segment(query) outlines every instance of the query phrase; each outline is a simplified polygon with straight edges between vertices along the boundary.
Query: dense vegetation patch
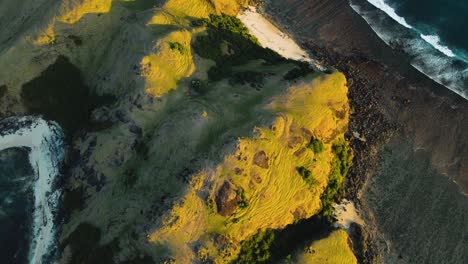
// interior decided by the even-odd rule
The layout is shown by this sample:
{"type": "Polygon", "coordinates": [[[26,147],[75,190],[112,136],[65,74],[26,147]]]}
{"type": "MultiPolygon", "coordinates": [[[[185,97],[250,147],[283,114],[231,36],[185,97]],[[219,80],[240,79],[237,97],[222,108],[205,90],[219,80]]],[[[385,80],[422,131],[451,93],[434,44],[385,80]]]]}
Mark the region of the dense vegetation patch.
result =
{"type": "Polygon", "coordinates": [[[208,92],[209,91],[209,87],[207,84],[207,82],[199,79],[193,79],[190,84],[190,91],[192,91],[196,93],[197,94],[202,95],[208,92]]]}
{"type": "Polygon", "coordinates": [[[234,262],[239,264],[256,263],[264,263],[268,261],[271,256],[270,251],[270,247],[275,238],[275,235],[273,231],[269,229],[264,231],[260,231],[249,239],[242,242],[241,245],[241,250],[237,260],[234,262]]]}
{"type": "Polygon", "coordinates": [[[307,147],[313,151],[316,154],[322,153],[324,150],[324,145],[322,141],[314,137],[312,137],[307,147]]]}
{"type": "Polygon", "coordinates": [[[343,191],[344,185],[344,179],[348,172],[352,164],[353,154],[352,156],[352,151],[347,141],[341,140],[333,144],[332,149],[334,156],[331,163],[331,172],[328,185],[321,197],[322,209],[321,216],[331,221],[332,209],[332,205],[335,201],[338,195],[343,191]]]}
{"type": "Polygon", "coordinates": [[[308,169],[302,166],[296,168],[297,171],[308,185],[313,186],[316,182],[316,181],[313,177],[312,172],[308,169]]]}
{"type": "Polygon", "coordinates": [[[299,61],[295,61],[296,67],[286,73],[283,77],[284,80],[289,80],[289,81],[297,79],[303,77],[307,76],[309,74],[314,72],[314,71],[309,64],[310,63],[299,61]]]}
{"type": "Polygon", "coordinates": [[[236,193],[240,199],[240,201],[238,201],[238,206],[240,209],[244,209],[244,208],[248,207],[249,203],[248,202],[244,191],[242,190],[237,190],[236,193]]]}
{"type": "Polygon", "coordinates": [[[242,84],[240,85],[248,84],[252,86],[253,87],[261,87],[263,83],[265,77],[264,73],[252,71],[243,71],[241,72],[235,72],[230,79],[230,83],[233,84],[242,84]]]}
{"type": "MultiPolygon", "coordinates": [[[[195,52],[202,57],[216,61],[216,66],[212,67],[208,72],[209,80],[216,81],[232,76],[233,71],[232,67],[244,64],[251,60],[262,59],[265,63],[272,64],[286,60],[272,50],[260,46],[258,40],[250,34],[248,30],[238,18],[224,14],[219,16],[211,14],[208,18],[195,20],[194,25],[207,27],[207,35],[199,35],[193,45],[195,52]]],[[[235,82],[244,77],[257,82],[262,80],[259,75],[248,73],[243,75],[234,77],[235,82]]]]}
{"type": "Polygon", "coordinates": [[[275,230],[268,229],[265,231],[260,231],[248,240],[241,242],[241,252],[234,263],[283,263],[282,260],[287,259],[290,254],[299,248],[303,248],[311,242],[325,238],[331,233],[332,229],[328,222],[317,216],[315,216],[309,219],[301,220],[293,224],[287,226],[283,229],[275,230]]]}
{"type": "Polygon", "coordinates": [[[169,43],[171,50],[176,50],[181,53],[184,53],[185,49],[183,45],[181,43],[177,42],[171,42],[169,43]]]}

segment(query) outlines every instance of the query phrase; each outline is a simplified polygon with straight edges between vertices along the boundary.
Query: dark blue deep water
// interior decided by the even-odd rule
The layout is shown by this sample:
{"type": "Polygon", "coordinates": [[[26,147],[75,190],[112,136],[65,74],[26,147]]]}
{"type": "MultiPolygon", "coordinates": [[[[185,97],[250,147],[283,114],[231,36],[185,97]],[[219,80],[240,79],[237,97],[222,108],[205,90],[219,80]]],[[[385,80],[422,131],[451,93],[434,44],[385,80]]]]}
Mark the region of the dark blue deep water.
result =
{"type": "Polygon", "coordinates": [[[8,149],[0,152],[0,254],[1,258],[0,263],[16,263],[21,264],[27,262],[29,248],[29,240],[31,233],[32,210],[33,204],[32,184],[34,177],[34,173],[29,163],[28,150],[16,148],[14,149],[8,149]]]}
{"type": "Polygon", "coordinates": [[[350,0],[350,4],[354,11],[361,15],[364,19],[384,42],[393,48],[404,51],[408,56],[411,65],[430,78],[468,100],[468,0],[350,0]]]}
{"type": "Polygon", "coordinates": [[[463,58],[463,60],[468,61],[468,0],[386,0],[384,1],[394,8],[397,14],[402,17],[412,26],[425,35],[435,35],[439,36],[442,45],[446,46],[454,52],[459,57],[463,58]]]}

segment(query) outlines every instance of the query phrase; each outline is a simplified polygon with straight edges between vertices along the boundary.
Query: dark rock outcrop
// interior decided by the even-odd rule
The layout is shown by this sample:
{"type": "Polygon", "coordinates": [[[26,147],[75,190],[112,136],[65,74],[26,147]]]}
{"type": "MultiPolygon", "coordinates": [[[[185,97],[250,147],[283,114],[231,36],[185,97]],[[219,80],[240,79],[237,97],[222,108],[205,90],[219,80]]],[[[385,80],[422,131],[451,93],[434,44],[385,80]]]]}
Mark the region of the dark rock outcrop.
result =
{"type": "Polygon", "coordinates": [[[267,169],[269,168],[268,162],[269,160],[265,152],[264,151],[260,151],[255,154],[253,160],[253,164],[254,164],[262,168],[267,169]]]}
{"type": "Polygon", "coordinates": [[[227,216],[232,214],[237,208],[239,203],[242,199],[238,194],[238,193],[235,187],[230,182],[226,181],[226,183],[225,181],[219,190],[218,190],[215,201],[216,201],[217,209],[218,213],[223,216],[227,216]]]}

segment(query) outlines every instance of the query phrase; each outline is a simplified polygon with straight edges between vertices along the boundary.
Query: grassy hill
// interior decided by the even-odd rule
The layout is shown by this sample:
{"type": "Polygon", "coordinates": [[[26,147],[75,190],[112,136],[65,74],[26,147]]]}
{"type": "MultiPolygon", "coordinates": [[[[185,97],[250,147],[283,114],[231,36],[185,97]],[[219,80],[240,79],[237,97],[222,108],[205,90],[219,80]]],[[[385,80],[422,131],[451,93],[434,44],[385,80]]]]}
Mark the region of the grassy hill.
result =
{"type": "MultiPolygon", "coordinates": [[[[16,48],[0,55],[0,66],[16,61],[19,70],[0,75],[7,98],[20,100],[24,84],[45,72],[53,77],[57,56],[63,56],[73,67],[72,76],[61,76],[58,86],[54,78],[40,78],[40,85],[27,85],[33,103],[52,85],[57,90],[69,80],[79,80],[80,87],[87,87],[86,96],[110,96],[114,99],[105,104],[93,104],[80,112],[80,98],[65,98],[74,104],[60,104],[34,108],[34,113],[60,112],[62,120],[73,120],[69,112],[86,120],[86,127],[76,128],[71,136],[65,184],[64,206],[68,216],[60,237],[61,263],[90,263],[98,259],[103,263],[199,262],[212,260],[216,263],[235,261],[240,253],[249,255],[249,245],[269,244],[272,237],[260,235],[267,230],[279,230],[320,213],[325,202],[331,202],[339,187],[345,174],[336,169],[342,158],[334,147],[343,143],[349,116],[346,81],[341,73],[314,72],[302,63],[285,59],[269,49],[263,49],[234,15],[249,1],[222,0],[114,1],[91,0],[63,1],[37,26],[40,30],[29,32],[14,44],[16,48]]],[[[341,231],[338,242],[329,242],[349,251],[341,231]]],[[[17,113],[32,109],[27,101],[17,113]]],[[[267,260],[267,253],[258,257],[267,260]]]]}

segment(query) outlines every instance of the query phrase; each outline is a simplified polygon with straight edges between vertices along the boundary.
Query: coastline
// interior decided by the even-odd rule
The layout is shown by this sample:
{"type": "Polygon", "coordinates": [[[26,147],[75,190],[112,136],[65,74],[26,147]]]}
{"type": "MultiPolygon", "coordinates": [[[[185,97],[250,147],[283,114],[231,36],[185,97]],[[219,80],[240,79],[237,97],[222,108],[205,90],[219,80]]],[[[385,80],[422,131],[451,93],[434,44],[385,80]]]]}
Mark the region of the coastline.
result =
{"type": "MultiPolygon", "coordinates": [[[[257,12],[256,7],[250,7],[241,12],[238,17],[247,27],[252,35],[256,37],[262,46],[272,49],[282,56],[289,59],[307,62],[317,70],[325,71],[327,68],[319,61],[310,57],[309,52],[301,48],[292,37],[282,31],[279,26],[275,24],[273,20],[267,18],[264,14],[257,12]]],[[[360,212],[353,203],[358,201],[357,199],[349,200],[343,198],[333,205],[333,218],[337,221],[331,224],[334,228],[345,230],[348,235],[356,240],[361,240],[362,232],[359,227],[364,225],[364,220],[359,216],[360,212]]],[[[354,246],[355,255],[362,255],[362,246],[354,246]]],[[[356,136],[356,138],[363,140],[360,136],[356,136]]],[[[363,243],[360,241],[353,244],[363,243]]]]}
{"type": "Polygon", "coordinates": [[[0,151],[11,148],[24,147],[29,148],[29,160],[35,176],[33,187],[34,199],[34,207],[32,215],[32,231],[29,243],[29,248],[28,257],[29,263],[42,263],[42,259],[53,257],[56,246],[56,230],[55,226],[61,192],[55,185],[57,181],[57,177],[60,173],[60,164],[63,159],[64,153],[63,133],[60,128],[56,123],[46,121],[40,118],[30,117],[21,117],[19,118],[11,117],[3,120],[0,124],[0,151]]]}
{"type": "Polygon", "coordinates": [[[466,88],[468,64],[460,58],[456,57],[454,53],[447,47],[438,44],[438,36],[428,36],[424,35],[415,28],[407,24],[404,18],[398,16],[391,7],[382,2],[383,7],[373,1],[356,0],[352,0],[349,4],[353,11],[363,18],[372,30],[387,45],[395,49],[399,49],[406,53],[410,61],[410,65],[423,74],[434,81],[450,90],[467,100],[468,97],[466,88]]]}
{"type": "Polygon", "coordinates": [[[257,38],[262,46],[273,50],[285,58],[300,61],[304,61],[314,66],[315,69],[322,71],[327,69],[316,60],[310,57],[307,51],[301,48],[293,38],[289,34],[285,34],[272,20],[257,10],[257,8],[252,6],[245,9],[237,15],[237,16],[249,30],[251,34],[257,38]]]}
{"type": "Polygon", "coordinates": [[[466,142],[467,138],[462,131],[468,128],[462,120],[468,120],[468,102],[442,85],[438,84],[411,66],[409,57],[403,51],[393,49],[384,43],[358,14],[353,11],[346,0],[308,1],[292,0],[285,3],[278,1],[270,1],[264,6],[263,13],[280,28],[284,29],[323,64],[332,66],[344,73],[348,80],[350,104],[355,114],[351,115],[348,138],[356,156],[348,178],[346,198],[355,203],[367,223],[364,227],[354,226],[353,245],[362,245],[354,250],[360,263],[382,263],[386,253],[382,251],[382,243],[387,243],[383,236],[378,217],[370,207],[367,198],[363,198],[370,188],[368,180],[374,176],[377,167],[382,161],[380,156],[384,148],[391,139],[402,140],[409,137],[415,142],[414,149],[422,149],[430,155],[431,166],[450,181],[456,182],[465,193],[468,189],[468,171],[461,164],[468,154],[457,142],[466,142]],[[460,156],[457,166],[449,165],[460,156]]]}
{"type": "MultiPolygon", "coordinates": [[[[437,212],[442,218],[434,218],[434,214],[428,215],[427,210],[418,215],[419,204],[409,206],[409,210],[417,208],[414,214],[408,213],[408,203],[401,207],[399,201],[404,198],[412,199],[415,193],[411,192],[424,184],[424,190],[416,193],[417,198],[429,201],[437,200],[438,195],[448,201],[457,195],[455,185],[468,191],[467,161],[468,154],[462,143],[467,142],[467,103],[445,88],[435,83],[412,67],[407,55],[402,50],[393,50],[377,38],[360,16],[353,12],[345,0],[312,0],[307,3],[297,0],[280,1],[289,6],[278,13],[274,11],[264,11],[265,17],[278,28],[285,28],[289,38],[296,41],[323,65],[334,67],[347,76],[351,112],[349,130],[346,137],[355,153],[354,163],[346,181],[346,192],[339,198],[345,200],[344,204],[336,205],[340,227],[346,230],[353,241],[349,243],[360,263],[381,263],[391,252],[399,263],[410,263],[407,255],[394,250],[387,234],[395,231],[386,229],[382,208],[395,211],[389,218],[406,215],[403,222],[394,221],[399,233],[420,227],[421,215],[427,215],[429,220],[435,219],[449,228],[441,230],[446,233],[450,228],[463,234],[465,228],[453,224],[461,217],[451,214],[453,207],[437,212]],[[412,181],[402,181],[402,174],[392,178],[393,172],[404,171],[415,158],[422,158],[412,176],[422,167],[427,168],[432,178],[417,177],[412,181]],[[393,189],[377,189],[384,185],[403,185],[402,192],[409,190],[409,195],[388,199],[394,194],[393,189]],[[450,188],[430,189],[434,183],[447,183],[450,188]],[[378,192],[385,193],[385,203],[374,201],[382,198],[378,192]],[[445,191],[450,191],[453,196],[443,196],[445,191]],[[398,153],[401,144],[408,144],[398,153]],[[298,13],[294,15],[291,9],[295,9],[298,13]]],[[[148,148],[141,151],[140,146],[152,146],[164,141],[152,141],[151,136],[157,134],[152,129],[149,133],[134,115],[126,107],[145,109],[153,103],[153,98],[147,98],[138,94],[138,98],[122,96],[118,101],[129,101],[127,106],[113,110],[105,108],[90,112],[92,120],[102,120],[119,126],[119,135],[105,131],[97,135],[87,129],[72,134],[59,120],[72,144],[62,167],[58,166],[54,168],[63,172],[60,178],[54,179],[52,200],[61,203],[53,204],[55,219],[47,223],[53,223],[54,233],[49,235],[54,243],[61,242],[49,255],[62,255],[61,261],[73,258],[75,244],[69,242],[84,237],[85,254],[99,256],[108,252],[111,257],[123,261],[122,257],[147,259],[143,253],[160,254],[143,237],[175,198],[168,192],[155,192],[153,187],[146,196],[126,196],[127,188],[119,185],[115,195],[108,190],[116,187],[115,183],[128,184],[121,179],[135,179],[134,174],[128,172],[139,167],[140,163],[126,164],[129,154],[136,149],[139,156],[148,156],[148,148]],[[118,233],[122,225],[118,222],[121,218],[125,221],[135,219],[135,229],[129,228],[127,234],[118,233]],[[79,213],[68,226],[57,222],[70,217],[72,211],[77,208],[89,209],[79,213]],[[140,246],[111,249],[138,240],[140,246]],[[97,202],[89,206],[87,202],[97,197],[97,202]],[[111,154],[99,161],[94,158],[111,154]],[[120,171],[127,164],[129,169],[120,171]],[[103,222],[95,219],[108,219],[103,222]]],[[[297,228],[295,232],[311,239],[310,234],[319,235],[330,228],[316,219],[309,219],[311,223],[303,229],[297,228]]],[[[424,228],[428,231],[419,237],[428,240],[437,240],[426,233],[438,236],[441,229],[424,228]]],[[[185,168],[175,176],[185,181],[192,172],[185,168]]],[[[197,160],[187,158],[185,163],[192,167],[198,166],[197,160]]],[[[73,122],[77,120],[73,114],[64,118],[73,122]]],[[[70,96],[75,102],[87,102],[86,96],[82,101],[70,96]]],[[[154,168],[165,168],[167,164],[162,163],[154,168]]],[[[49,70],[50,76],[57,76],[56,72],[49,70]]],[[[155,183],[153,178],[147,177],[149,182],[155,183]]],[[[161,185],[172,186],[162,180],[161,185]]],[[[292,230],[284,230],[287,236],[292,230]]],[[[173,134],[175,139],[180,138],[177,134],[173,134]]],[[[450,243],[445,247],[455,247],[450,243]]],[[[134,190],[127,193],[140,193],[134,190]]],[[[47,82],[43,87],[50,87],[47,82]]],[[[411,240],[407,235],[404,239],[411,240]]]]}

